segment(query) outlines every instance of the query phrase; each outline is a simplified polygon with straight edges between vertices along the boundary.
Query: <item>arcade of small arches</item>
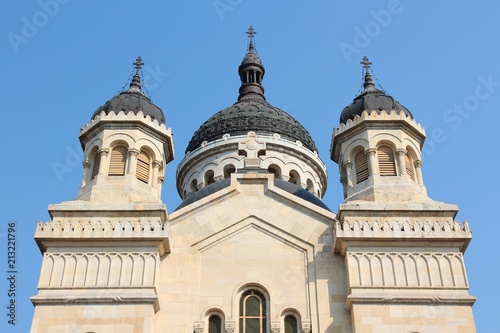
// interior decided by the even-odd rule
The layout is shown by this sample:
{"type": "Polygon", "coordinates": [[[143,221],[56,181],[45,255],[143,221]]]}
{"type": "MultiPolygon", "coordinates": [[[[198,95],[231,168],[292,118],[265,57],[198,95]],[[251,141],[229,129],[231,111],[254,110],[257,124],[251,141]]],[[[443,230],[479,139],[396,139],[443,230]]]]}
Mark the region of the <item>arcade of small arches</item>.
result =
{"type": "Polygon", "coordinates": [[[421,171],[422,163],[415,149],[410,146],[406,146],[406,148],[398,148],[392,143],[382,141],[374,148],[366,148],[362,146],[357,146],[351,150],[349,155],[342,164],[341,173],[341,182],[348,187],[352,187],[369,179],[370,176],[377,175],[382,177],[393,176],[397,176],[408,177],[417,184],[423,186],[422,173],[421,171]]]}
{"type": "Polygon", "coordinates": [[[205,313],[203,320],[194,323],[194,333],[213,333],[234,332],[237,325],[239,329],[238,332],[245,333],[253,333],[280,332],[289,333],[310,332],[310,325],[302,320],[300,312],[293,308],[287,308],[281,311],[279,319],[271,321],[270,298],[267,292],[262,288],[254,288],[250,287],[238,294],[234,304],[238,304],[237,315],[238,322],[228,321],[223,310],[215,307],[208,309],[205,313]]]}
{"type": "Polygon", "coordinates": [[[156,159],[156,154],[148,146],[144,145],[138,148],[132,148],[125,142],[121,141],[117,141],[110,144],[109,148],[100,148],[97,146],[92,147],[84,161],[84,185],[91,182],[100,174],[114,177],[117,176],[134,175],[136,179],[143,183],[148,184],[154,187],[162,182],[162,173],[163,169],[162,162],[156,159]]]}

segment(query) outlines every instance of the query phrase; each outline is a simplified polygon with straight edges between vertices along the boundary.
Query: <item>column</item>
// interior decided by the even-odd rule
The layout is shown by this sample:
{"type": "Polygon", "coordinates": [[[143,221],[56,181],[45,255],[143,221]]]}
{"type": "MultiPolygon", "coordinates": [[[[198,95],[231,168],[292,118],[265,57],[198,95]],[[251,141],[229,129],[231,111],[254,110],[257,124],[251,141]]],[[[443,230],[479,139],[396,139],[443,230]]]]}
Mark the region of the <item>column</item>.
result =
{"type": "Polygon", "coordinates": [[[422,161],[420,160],[416,160],[414,163],[416,175],[416,179],[418,184],[423,185],[422,168],[422,161]]]}
{"type": "Polygon", "coordinates": [[[397,157],[399,172],[399,176],[403,176],[407,174],[406,171],[405,162],[404,158],[407,153],[408,152],[404,149],[397,149],[397,157]]]}
{"type": "Polygon", "coordinates": [[[347,160],[344,164],[345,169],[346,173],[346,183],[347,187],[351,187],[353,186],[352,173],[352,162],[349,160],[347,160]]]}
{"type": "Polygon", "coordinates": [[[379,171],[378,164],[376,157],[376,148],[368,148],[368,149],[364,151],[368,158],[368,162],[369,176],[379,175],[379,171]]]}
{"type": "Polygon", "coordinates": [[[107,148],[101,148],[98,152],[98,153],[100,156],[100,166],[98,174],[100,174],[105,175],[109,169],[109,160],[108,162],[109,149],[107,148]]]}
{"type": "Polygon", "coordinates": [[[83,174],[83,178],[81,187],[84,187],[88,181],[90,176],[90,170],[91,162],[87,159],[89,158],[85,158],[85,159],[82,164],[83,164],[84,171],[83,174]]]}
{"type": "Polygon", "coordinates": [[[140,151],[136,149],[132,148],[128,150],[129,156],[129,160],[127,174],[136,176],[135,175],[136,173],[137,163],[137,156],[139,155],[140,151]]]}

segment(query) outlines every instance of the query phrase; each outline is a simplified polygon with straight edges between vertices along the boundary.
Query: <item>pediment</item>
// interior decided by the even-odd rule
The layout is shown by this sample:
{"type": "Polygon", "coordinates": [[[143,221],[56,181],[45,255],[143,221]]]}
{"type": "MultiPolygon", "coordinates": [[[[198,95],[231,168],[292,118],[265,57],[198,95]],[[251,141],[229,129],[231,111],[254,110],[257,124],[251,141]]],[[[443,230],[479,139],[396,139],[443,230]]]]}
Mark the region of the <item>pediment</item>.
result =
{"type": "Polygon", "coordinates": [[[291,194],[275,186],[270,179],[269,173],[239,180],[233,178],[230,186],[197,201],[169,215],[169,222],[171,226],[172,235],[182,235],[190,245],[198,243],[221,232],[224,232],[239,225],[238,229],[253,217],[254,223],[265,230],[271,230],[275,234],[283,233],[285,238],[292,237],[311,244],[319,244],[323,242],[325,235],[329,234],[335,220],[335,214],[291,194]]]}

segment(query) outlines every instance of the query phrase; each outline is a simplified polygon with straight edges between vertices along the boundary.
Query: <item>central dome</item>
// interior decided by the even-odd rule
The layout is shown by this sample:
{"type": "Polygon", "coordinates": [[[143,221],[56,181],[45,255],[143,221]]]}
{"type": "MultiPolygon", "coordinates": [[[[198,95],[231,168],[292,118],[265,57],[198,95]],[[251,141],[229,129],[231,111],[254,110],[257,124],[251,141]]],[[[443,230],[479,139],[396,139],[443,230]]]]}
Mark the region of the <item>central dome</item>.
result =
{"type": "Polygon", "coordinates": [[[251,37],[248,50],[238,70],[241,81],[238,100],[235,104],[218,112],[207,120],[194,134],[186,149],[186,153],[193,151],[206,141],[210,142],[221,138],[226,134],[233,136],[246,134],[251,131],[257,134],[279,134],[283,138],[294,142],[299,140],[302,145],[312,151],[318,151],[315,144],[307,130],[295,119],[284,111],[269,104],[264,97],[264,89],[262,85],[265,69],[255,50],[251,37]]]}
{"type": "Polygon", "coordinates": [[[224,134],[229,134],[232,136],[241,135],[245,135],[252,130],[257,134],[279,134],[284,138],[293,141],[299,141],[306,147],[312,151],[318,151],[315,144],[307,130],[294,118],[284,111],[271,105],[264,100],[254,99],[240,101],[229,107],[218,112],[207,120],[194,134],[185,152],[192,151],[201,145],[205,141],[209,142],[222,138],[224,134]]]}

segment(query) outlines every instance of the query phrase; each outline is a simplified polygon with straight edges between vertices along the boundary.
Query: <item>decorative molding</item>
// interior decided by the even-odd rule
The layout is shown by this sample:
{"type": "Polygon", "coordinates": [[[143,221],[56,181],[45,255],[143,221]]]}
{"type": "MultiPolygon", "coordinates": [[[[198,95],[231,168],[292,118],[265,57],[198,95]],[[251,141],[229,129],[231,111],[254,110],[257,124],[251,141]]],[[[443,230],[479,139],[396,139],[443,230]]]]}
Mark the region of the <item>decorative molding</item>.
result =
{"type": "Polygon", "coordinates": [[[234,333],[235,331],[236,323],[233,321],[226,321],[225,324],[225,333],[234,333]]]}
{"type": "Polygon", "coordinates": [[[205,324],[204,321],[195,321],[193,325],[193,332],[196,333],[202,333],[204,332],[204,328],[205,324]]]}
{"type": "Polygon", "coordinates": [[[63,288],[138,288],[149,287],[154,288],[155,284],[155,279],[159,263],[159,254],[155,252],[69,252],[62,253],[58,252],[45,252],[43,260],[39,283],[39,288],[49,288],[52,290],[63,288]]]}
{"type": "Polygon", "coordinates": [[[413,305],[417,304],[428,305],[436,304],[445,305],[464,305],[471,306],[475,303],[476,299],[475,297],[466,295],[462,296],[450,297],[446,296],[426,295],[417,294],[413,295],[389,295],[386,293],[378,295],[367,295],[357,296],[349,295],[347,298],[345,307],[349,312],[354,304],[377,304],[381,305],[394,304],[409,304],[413,305]]]}
{"type": "Polygon", "coordinates": [[[80,130],[80,137],[83,133],[87,132],[95,126],[102,121],[133,121],[142,123],[151,127],[165,135],[171,136],[171,128],[167,129],[164,123],[159,124],[158,119],[152,119],[150,115],[144,116],[142,111],[137,112],[135,115],[133,111],[126,112],[122,111],[115,113],[115,111],[111,111],[107,114],[103,111],[94,118],[80,130]]]}
{"type": "Polygon", "coordinates": [[[350,288],[360,287],[401,288],[468,288],[468,284],[462,252],[449,252],[447,253],[437,252],[352,252],[348,251],[346,255],[346,262],[348,273],[350,288]]]}
{"type": "Polygon", "coordinates": [[[312,327],[310,322],[306,321],[302,321],[302,323],[301,327],[302,333],[311,333],[312,331],[312,327]]]}
{"type": "Polygon", "coordinates": [[[411,238],[424,239],[435,238],[470,239],[472,236],[467,220],[463,224],[457,221],[451,223],[448,221],[443,222],[426,220],[424,221],[400,221],[395,217],[380,222],[374,218],[370,218],[370,220],[365,220],[364,222],[356,221],[351,222],[346,219],[342,222],[337,220],[334,224],[335,235],[338,240],[357,238],[386,239],[391,238],[411,238]]]}
{"type": "Polygon", "coordinates": [[[281,329],[281,322],[277,321],[272,321],[271,324],[271,333],[280,333],[281,329]]]}
{"type": "Polygon", "coordinates": [[[166,238],[170,235],[168,226],[160,221],[146,221],[138,218],[134,221],[117,217],[115,218],[110,218],[104,221],[94,219],[85,221],[79,220],[67,220],[63,221],[57,220],[44,222],[38,221],[35,233],[35,239],[52,238],[76,238],[78,239],[87,238],[166,238]]]}
{"type": "Polygon", "coordinates": [[[384,110],[380,111],[380,113],[374,110],[370,111],[366,110],[362,112],[361,116],[357,115],[352,119],[347,120],[346,124],[341,123],[339,127],[334,129],[334,137],[346,131],[364,121],[381,121],[387,120],[404,122],[410,125],[422,135],[425,137],[425,131],[423,127],[413,119],[409,116],[408,116],[403,112],[399,112],[399,113],[394,110],[390,110],[388,111],[384,110]]]}
{"type": "Polygon", "coordinates": [[[105,294],[103,290],[100,294],[92,294],[72,296],[62,296],[58,295],[52,296],[43,296],[39,295],[31,297],[31,300],[34,306],[43,305],[58,305],[79,304],[89,305],[102,304],[151,304],[156,312],[159,311],[158,295],[149,293],[133,294],[109,294],[108,290],[105,294]]]}

